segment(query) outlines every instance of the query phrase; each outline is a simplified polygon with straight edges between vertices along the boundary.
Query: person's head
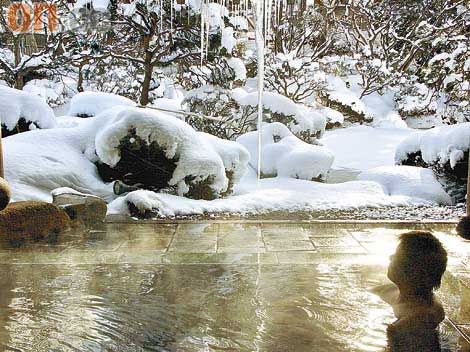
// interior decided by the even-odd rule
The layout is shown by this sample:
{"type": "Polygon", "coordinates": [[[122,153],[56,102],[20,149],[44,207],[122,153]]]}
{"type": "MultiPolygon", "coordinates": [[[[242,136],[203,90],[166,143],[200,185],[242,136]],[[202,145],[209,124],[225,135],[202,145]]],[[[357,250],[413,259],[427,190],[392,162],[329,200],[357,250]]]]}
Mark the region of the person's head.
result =
{"type": "Polygon", "coordinates": [[[391,258],[388,270],[388,277],[393,282],[401,289],[406,289],[417,294],[425,294],[440,287],[442,276],[446,270],[447,260],[447,254],[440,241],[429,232],[421,231],[414,231],[405,233],[400,236],[400,242],[395,253],[391,258]]]}

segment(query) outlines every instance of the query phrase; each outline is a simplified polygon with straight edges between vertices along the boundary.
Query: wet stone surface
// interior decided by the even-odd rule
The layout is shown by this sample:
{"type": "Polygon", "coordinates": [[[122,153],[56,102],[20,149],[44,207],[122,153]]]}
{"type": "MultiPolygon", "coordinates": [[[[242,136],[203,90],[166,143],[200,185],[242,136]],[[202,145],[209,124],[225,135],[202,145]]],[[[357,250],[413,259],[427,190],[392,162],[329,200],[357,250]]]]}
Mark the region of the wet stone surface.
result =
{"type": "Polygon", "coordinates": [[[463,336],[469,333],[470,319],[470,243],[456,237],[453,224],[424,224],[268,222],[218,222],[206,223],[107,223],[84,233],[71,233],[59,238],[57,243],[37,243],[19,248],[11,248],[5,243],[0,248],[0,350],[11,351],[227,351],[382,351],[387,344],[385,332],[386,325],[394,320],[391,308],[369,292],[367,288],[385,282],[389,255],[394,252],[398,235],[406,230],[421,229],[432,230],[445,245],[449,253],[449,264],[439,296],[444,304],[448,318],[440,327],[443,351],[458,351],[465,343],[463,336]]]}

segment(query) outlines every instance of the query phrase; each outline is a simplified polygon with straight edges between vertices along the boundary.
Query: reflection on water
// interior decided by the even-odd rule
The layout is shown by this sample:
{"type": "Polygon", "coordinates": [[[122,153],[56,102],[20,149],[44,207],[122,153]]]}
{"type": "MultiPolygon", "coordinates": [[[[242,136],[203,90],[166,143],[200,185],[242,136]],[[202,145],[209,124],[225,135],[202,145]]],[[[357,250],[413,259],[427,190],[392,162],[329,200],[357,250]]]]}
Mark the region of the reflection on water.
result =
{"type": "MultiPolygon", "coordinates": [[[[369,293],[365,288],[384,282],[384,266],[325,263],[316,265],[227,265],[82,265],[54,266],[28,265],[0,266],[0,350],[13,351],[278,351],[383,351],[386,345],[385,324],[394,321],[391,309],[377,297],[369,293]]],[[[457,337],[444,331],[444,351],[456,351],[457,337]]]]}

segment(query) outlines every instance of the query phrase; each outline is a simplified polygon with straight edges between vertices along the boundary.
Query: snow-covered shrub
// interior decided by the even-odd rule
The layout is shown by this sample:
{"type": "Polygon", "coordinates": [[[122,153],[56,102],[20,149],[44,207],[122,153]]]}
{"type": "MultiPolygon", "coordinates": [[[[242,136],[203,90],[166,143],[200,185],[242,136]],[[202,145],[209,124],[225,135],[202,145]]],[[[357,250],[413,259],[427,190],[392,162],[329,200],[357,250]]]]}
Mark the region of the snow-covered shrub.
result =
{"type": "Polygon", "coordinates": [[[433,171],[429,169],[410,166],[384,166],[370,169],[358,175],[358,180],[379,182],[384,187],[384,192],[390,195],[400,195],[425,199],[431,202],[443,205],[449,205],[453,202],[450,197],[444,190],[441,184],[437,181],[433,171]]]}
{"type": "MultiPolygon", "coordinates": [[[[464,35],[456,35],[448,37],[444,36],[438,38],[432,42],[432,54],[426,66],[422,68],[420,73],[424,82],[432,88],[438,98],[439,103],[437,107],[437,113],[446,123],[454,123],[470,121],[470,105],[469,101],[470,87],[470,47],[468,43],[468,36],[464,35]]],[[[470,12],[467,8],[467,13],[468,23],[470,23],[470,12]]]]}
{"type": "MultiPolygon", "coordinates": [[[[321,180],[326,176],[334,160],[334,155],[330,150],[324,147],[305,143],[293,135],[286,126],[281,123],[277,123],[264,124],[262,134],[262,151],[263,159],[261,165],[262,177],[273,177],[277,176],[308,180],[321,180]]],[[[239,137],[237,141],[248,149],[251,155],[251,159],[250,163],[255,170],[258,166],[258,146],[259,140],[257,131],[253,131],[239,137]]]]}
{"type": "Polygon", "coordinates": [[[76,95],[71,99],[68,115],[82,117],[90,117],[95,116],[107,109],[117,106],[134,106],[137,104],[130,99],[110,93],[96,92],[84,92],[76,95]]]}
{"type": "Polygon", "coordinates": [[[343,125],[345,118],[343,114],[338,111],[332,109],[327,107],[323,107],[315,110],[326,118],[326,129],[330,129],[340,127],[343,125]]]}
{"type": "Polygon", "coordinates": [[[186,96],[183,103],[187,111],[197,114],[213,117],[213,119],[209,119],[202,116],[186,116],[186,122],[199,131],[208,133],[224,139],[233,140],[238,136],[252,129],[251,120],[247,119],[247,116],[240,116],[240,107],[237,103],[231,96],[231,91],[226,89],[210,85],[206,85],[190,91],[186,96]]]}
{"type": "MultiPolygon", "coordinates": [[[[157,191],[166,188],[179,195],[197,199],[214,199],[226,194],[229,184],[223,159],[213,147],[214,143],[219,150],[225,150],[223,146],[209,141],[184,122],[166,114],[148,109],[143,109],[119,107],[102,112],[96,119],[109,121],[102,126],[95,138],[96,162],[100,174],[106,180],[120,179],[130,184],[157,191]]],[[[233,145],[226,146],[227,149],[234,149],[233,145]]]]}
{"type": "MultiPolygon", "coordinates": [[[[323,135],[326,125],[326,120],[324,116],[306,108],[302,108],[290,99],[280,94],[271,92],[263,92],[263,112],[264,114],[263,121],[270,123],[273,122],[279,122],[287,126],[300,139],[308,143],[315,143],[317,139],[323,135]]],[[[258,105],[258,92],[248,93],[242,89],[236,89],[232,91],[232,96],[242,109],[242,116],[252,123],[252,129],[256,128],[258,105]]]]}
{"type": "Polygon", "coordinates": [[[327,79],[328,84],[326,92],[320,96],[320,100],[324,106],[325,106],[338,111],[344,115],[350,123],[359,123],[372,122],[372,118],[366,114],[364,104],[355,92],[353,92],[345,81],[340,77],[329,75],[328,74],[327,79]]]}
{"type": "MultiPolygon", "coordinates": [[[[208,116],[214,116],[213,120],[202,117],[192,116],[187,117],[186,121],[197,130],[215,135],[221,138],[233,140],[241,135],[257,128],[258,92],[248,93],[243,88],[237,88],[231,91],[225,89],[207,85],[189,92],[184,101],[189,111],[199,113],[208,116]]],[[[309,143],[315,143],[324,133],[326,125],[326,118],[321,114],[311,109],[301,107],[285,96],[271,92],[263,92],[263,121],[268,122],[280,122],[286,124],[297,137],[309,143]]]]}
{"type": "Polygon", "coordinates": [[[225,173],[228,179],[228,186],[226,191],[221,195],[228,195],[232,193],[234,185],[239,183],[239,182],[247,170],[250,157],[248,150],[240,144],[232,141],[218,138],[210,134],[199,132],[199,135],[203,137],[214,149],[221,158],[223,162],[225,170],[225,173]]]}
{"type": "Polygon", "coordinates": [[[395,96],[396,109],[405,120],[409,119],[410,124],[414,126],[422,119],[421,127],[434,127],[434,125],[426,126],[426,121],[435,120],[435,118],[429,119],[428,117],[435,115],[437,107],[437,104],[431,91],[424,84],[418,83],[406,82],[405,84],[401,85],[395,96]]]}
{"type": "Polygon", "coordinates": [[[291,99],[293,101],[299,103],[313,100],[319,95],[324,93],[326,88],[325,73],[321,70],[318,62],[314,62],[310,57],[299,57],[293,52],[287,55],[279,54],[271,58],[266,65],[265,81],[267,90],[276,92],[291,99]]]}
{"type": "Polygon", "coordinates": [[[436,174],[439,181],[443,184],[446,191],[454,200],[459,202],[464,200],[466,188],[468,171],[468,154],[470,146],[470,123],[464,123],[455,125],[437,127],[422,133],[415,134],[403,141],[397,148],[395,158],[396,163],[402,165],[407,165],[431,168],[436,174]]]}
{"type": "Polygon", "coordinates": [[[63,105],[69,100],[69,96],[74,93],[62,82],[57,82],[45,79],[41,79],[39,80],[31,80],[24,86],[23,90],[32,94],[37,95],[43,98],[49,106],[54,107],[58,106],[63,105]]]}
{"type": "Polygon", "coordinates": [[[56,126],[56,121],[54,113],[42,98],[33,94],[4,86],[0,86],[0,116],[2,124],[2,135],[7,136],[30,130],[52,128],[56,126]]]}

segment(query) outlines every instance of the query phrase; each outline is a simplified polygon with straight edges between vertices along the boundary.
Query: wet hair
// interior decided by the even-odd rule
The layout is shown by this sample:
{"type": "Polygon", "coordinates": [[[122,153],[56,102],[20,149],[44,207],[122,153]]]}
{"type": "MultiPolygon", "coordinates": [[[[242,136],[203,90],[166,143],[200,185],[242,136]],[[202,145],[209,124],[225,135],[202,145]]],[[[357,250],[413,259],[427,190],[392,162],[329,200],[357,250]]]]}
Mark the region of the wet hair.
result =
{"type": "Polygon", "coordinates": [[[417,292],[426,292],[440,287],[441,283],[441,279],[446,269],[447,263],[447,253],[440,241],[429,232],[423,231],[411,231],[400,235],[400,243],[396,254],[401,264],[401,270],[408,285],[415,287],[417,292]]]}

